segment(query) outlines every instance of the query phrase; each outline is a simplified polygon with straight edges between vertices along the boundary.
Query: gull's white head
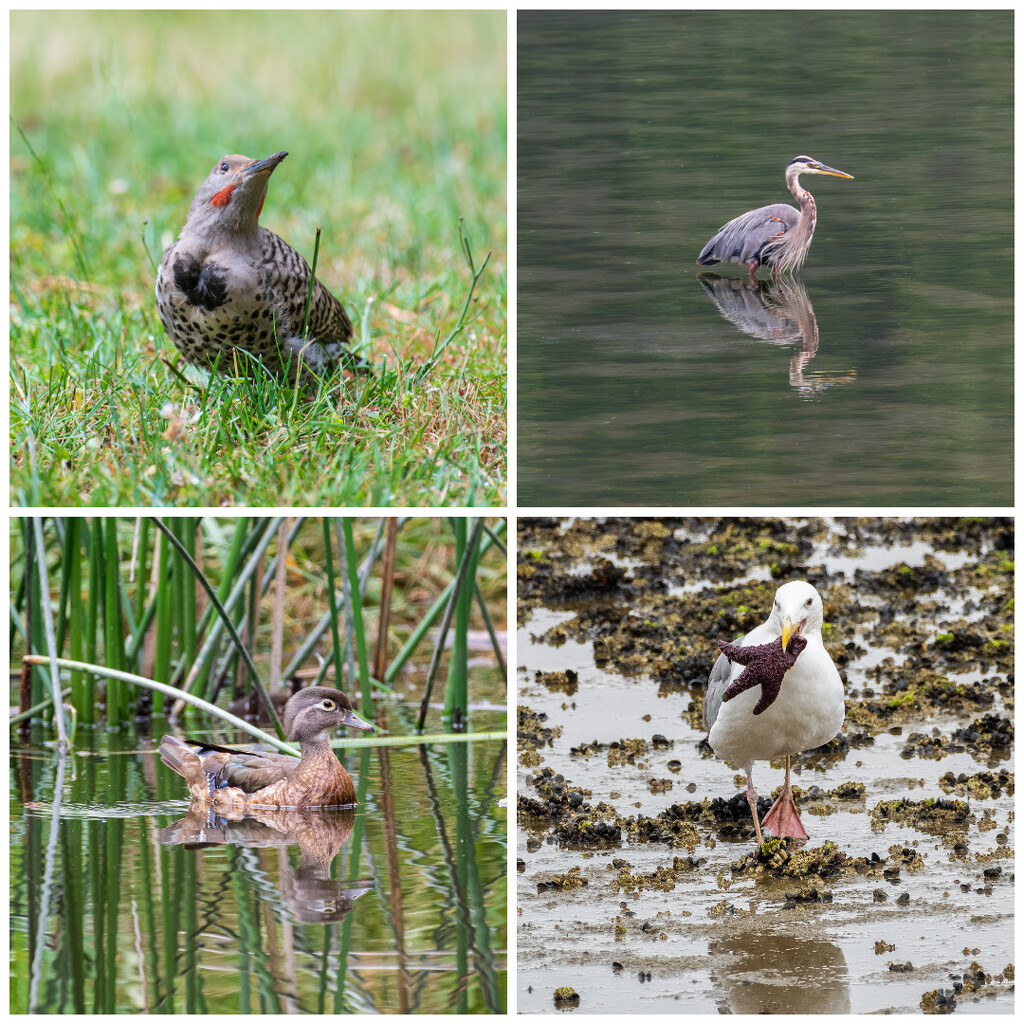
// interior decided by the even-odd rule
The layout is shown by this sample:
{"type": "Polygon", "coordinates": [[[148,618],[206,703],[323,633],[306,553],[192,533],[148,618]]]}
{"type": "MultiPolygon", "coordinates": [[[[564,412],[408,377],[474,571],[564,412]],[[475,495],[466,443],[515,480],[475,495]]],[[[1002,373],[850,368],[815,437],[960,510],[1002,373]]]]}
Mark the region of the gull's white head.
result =
{"type": "Polygon", "coordinates": [[[816,589],[806,581],[792,581],[780,587],[776,593],[774,603],[769,621],[781,633],[783,648],[787,646],[792,635],[819,636],[823,623],[823,606],[821,598],[816,589]]]}

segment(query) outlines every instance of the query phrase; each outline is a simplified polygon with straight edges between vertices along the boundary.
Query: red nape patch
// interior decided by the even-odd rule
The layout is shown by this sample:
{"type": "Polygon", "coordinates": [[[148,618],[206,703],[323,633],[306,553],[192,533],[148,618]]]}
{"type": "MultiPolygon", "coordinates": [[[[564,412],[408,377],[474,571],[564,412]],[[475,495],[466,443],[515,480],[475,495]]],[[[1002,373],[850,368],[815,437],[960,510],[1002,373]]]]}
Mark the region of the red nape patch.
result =
{"type": "Polygon", "coordinates": [[[225,206],[230,202],[232,194],[236,186],[233,184],[227,186],[211,198],[211,203],[216,206],[225,206]]]}

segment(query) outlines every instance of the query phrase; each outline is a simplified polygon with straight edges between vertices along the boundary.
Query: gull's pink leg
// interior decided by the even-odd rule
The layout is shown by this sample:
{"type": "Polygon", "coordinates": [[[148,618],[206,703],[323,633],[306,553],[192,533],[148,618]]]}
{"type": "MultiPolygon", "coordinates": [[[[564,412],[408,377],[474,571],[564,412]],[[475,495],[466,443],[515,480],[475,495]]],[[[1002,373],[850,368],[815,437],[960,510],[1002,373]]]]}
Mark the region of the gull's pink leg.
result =
{"type": "Polygon", "coordinates": [[[757,795],[752,782],[752,765],[746,769],[747,781],[746,797],[751,810],[758,846],[763,843],[763,837],[757,811],[757,795]]]}
{"type": "Polygon", "coordinates": [[[776,837],[784,837],[788,836],[804,840],[809,838],[802,824],[792,791],[790,781],[791,757],[787,755],[786,762],[786,774],[784,788],[766,815],[763,823],[765,828],[770,830],[776,837]]]}

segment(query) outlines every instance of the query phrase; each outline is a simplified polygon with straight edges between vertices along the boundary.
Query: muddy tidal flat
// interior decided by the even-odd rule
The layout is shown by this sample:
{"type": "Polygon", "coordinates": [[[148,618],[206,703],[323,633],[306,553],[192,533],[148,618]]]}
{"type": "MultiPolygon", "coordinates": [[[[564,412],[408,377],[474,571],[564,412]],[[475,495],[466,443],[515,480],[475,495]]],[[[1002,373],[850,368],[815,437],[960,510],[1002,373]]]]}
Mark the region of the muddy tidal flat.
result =
{"type": "MultiPolygon", "coordinates": [[[[518,540],[518,698],[517,987],[520,1013],[1012,1013],[1014,1004],[1013,523],[1008,519],[521,519],[518,540]],[[766,620],[778,585],[801,578],[815,585],[824,602],[823,642],[845,681],[846,720],[835,740],[794,760],[793,785],[809,841],[771,840],[758,852],[742,774],[728,767],[708,747],[701,719],[703,697],[719,640],[733,640],[766,620]]],[[[783,784],[782,765],[757,762],[753,771],[763,814],[783,784]]]]}

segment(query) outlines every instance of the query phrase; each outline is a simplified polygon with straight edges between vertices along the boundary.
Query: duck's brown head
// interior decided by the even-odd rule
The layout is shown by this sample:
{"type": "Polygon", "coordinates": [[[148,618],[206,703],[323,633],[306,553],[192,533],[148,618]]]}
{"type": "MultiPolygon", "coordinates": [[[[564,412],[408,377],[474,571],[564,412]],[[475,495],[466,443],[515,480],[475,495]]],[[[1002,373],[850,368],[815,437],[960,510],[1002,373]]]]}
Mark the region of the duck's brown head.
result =
{"type": "Polygon", "coordinates": [[[299,691],[289,699],[285,709],[284,727],[287,738],[302,742],[328,736],[334,729],[343,726],[365,731],[373,731],[373,726],[365,722],[356,715],[346,695],[340,691],[326,687],[309,687],[299,691]]]}

